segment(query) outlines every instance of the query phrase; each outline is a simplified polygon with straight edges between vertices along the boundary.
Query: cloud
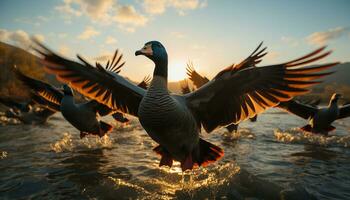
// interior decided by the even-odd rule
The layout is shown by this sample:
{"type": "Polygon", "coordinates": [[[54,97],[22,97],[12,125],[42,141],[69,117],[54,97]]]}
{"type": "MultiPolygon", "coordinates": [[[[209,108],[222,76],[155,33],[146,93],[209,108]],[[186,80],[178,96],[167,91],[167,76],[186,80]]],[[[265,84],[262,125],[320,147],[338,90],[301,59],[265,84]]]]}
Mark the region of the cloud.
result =
{"type": "Polygon", "coordinates": [[[64,4],[59,6],[56,6],[55,9],[56,10],[65,14],[70,15],[76,16],[78,17],[82,15],[82,12],[78,10],[73,8],[72,5],[72,1],[68,0],[64,0],[64,4]]]}
{"type": "Polygon", "coordinates": [[[44,35],[40,34],[36,34],[32,36],[34,37],[34,38],[41,42],[44,42],[45,40],[45,39],[44,35]]]}
{"type": "Polygon", "coordinates": [[[31,43],[31,41],[29,35],[25,31],[21,30],[13,31],[9,31],[5,29],[0,29],[0,40],[4,42],[7,42],[14,45],[27,49],[30,47],[31,43]]]}
{"type": "Polygon", "coordinates": [[[161,14],[165,12],[166,8],[167,0],[144,0],[143,5],[145,11],[150,14],[161,14]]]}
{"type": "Polygon", "coordinates": [[[278,52],[274,51],[270,51],[270,53],[269,51],[263,59],[270,62],[276,62],[277,58],[281,56],[282,55],[278,52]]]}
{"type": "Polygon", "coordinates": [[[87,26],[85,29],[77,38],[82,40],[86,40],[96,36],[100,34],[100,32],[96,30],[91,26],[87,26]]]}
{"type": "Polygon", "coordinates": [[[349,32],[349,27],[337,27],[337,28],[326,30],[328,31],[319,32],[315,32],[310,35],[306,38],[309,43],[312,44],[319,45],[323,45],[331,40],[333,40],[339,38],[349,32]]]}
{"type": "Polygon", "coordinates": [[[79,16],[86,15],[92,19],[95,20],[102,19],[106,17],[109,10],[113,5],[113,0],[64,0],[62,5],[56,6],[55,9],[62,13],[79,17],[79,16]]]}
{"type": "Polygon", "coordinates": [[[60,33],[59,32],[58,37],[62,39],[67,37],[69,35],[66,33],[60,33]]]}
{"type": "Polygon", "coordinates": [[[144,9],[148,14],[155,15],[164,13],[166,10],[166,8],[175,8],[180,16],[186,15],[185,11],[188,10],[194,10],[199,8],[203,8],[207,6],[207,0],[199,1],[201,0],[144,0],[143,3],[143,7],[144,9]]]}
{"type": "Polygon", "coordinates": [[[106,55],[101,55],[94,58],[92,59],[98,62],[105,62],[111,59],[112,57],[112,55],[110,54],[104,54],[106,55]]]}
{"type": "Polygon", "coordinates": [[[117,39],[115,39],[115,38],[111,36],[107,36],[106,40],[105,41],[106,44],[113,44],[117,43],[117,39]]]}
{"type": "Polygon", "coordinates": [[[122,5],[124,6],[119,6],[117,9],[117,13],[114,17],[114,20],[122,24],[126,24],[134,26],[143,26],[147,23],[148,19],[144,16],[138,13],[133,6],[129,5],[122,5]]]}
{"type": "Polygon", "coordinates": [[[71,52],[70,48],[69,47],[65,45],[61,45],[59,48],[59,50],[58,50],[61,55],[65,56],[69,56],[71,52]]]}
{"type": "Polygon", "coordinates": [[[17,18],[13,20],[16,22],[17,22],[30,25],[33,26],[39,27],[41,24],[42,23],[38,22],[38,20],[35,21],[31,19],[25,18],[17,18]]]}
{"type": "Polygon", "coordinates": [[[299,45],[299,40],[295,38],[286,36],[282,36],[281,39],[281,41],[285,43],[290,46],[295,47],[299,45]]]}
{"type": "Polygon", "coordinates": [[[195,9],[199,7],[199,1],[197,0],[170,0],[169,2],[171,6],[172,6],[179,9],[186,10],[191,10],[195,9]]]}
{"type": "Polygon", "coordinates": [[[171,35],[171,36],[181,39],[186,37],[187,36],[183,33],[181,32],[177,32],[175,31],[170,33],[171,35]]]}
{"type": "Polygon", "coordinates": [[[136,30],[136,28],[135,27],[122,24],[120,24],[119,23],[118,28],[126,32],[130,33],[134,33],[136,30]]]}
{"type": "Polygon", "coordinates": [[[49,20],[49,18],[39,15],[38,17],[37,15],[37,19],[44,22],[48,22],[49,20]]]}
{"type": "Polygon", "coordinates": [[[64,14],[65,23],[71,24],[71,16],[79,17],[82,16],[87,16],[92,22],[105,25],[111,25],[113,21],[118,23],[117,25],[119,28],[128,32],[134,32],[136,27],[144,26],[147,22],[148,18],[140,13],[131,5],[126,5],[117,3],[113,0],[63,0],[63,4],[55,7],[56,10],[64,14]]]}

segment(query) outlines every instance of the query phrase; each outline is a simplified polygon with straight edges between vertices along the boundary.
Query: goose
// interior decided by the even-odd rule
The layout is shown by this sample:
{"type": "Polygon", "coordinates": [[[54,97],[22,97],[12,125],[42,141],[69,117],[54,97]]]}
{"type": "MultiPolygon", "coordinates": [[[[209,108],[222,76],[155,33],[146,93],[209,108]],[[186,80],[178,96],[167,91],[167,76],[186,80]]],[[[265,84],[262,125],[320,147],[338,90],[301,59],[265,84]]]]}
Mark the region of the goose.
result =
{"type": "Polygon", "coordinates": [[[215,77],[196,91],[183,95],[170,93],[167,86],[168,80],[168,55],[164,46],[158,41],[151,41],[146,43],[143,48],[135,52],[136,56],[144,56],[152,61],[155,66],[151,83],[147,90],[138,87],[118,74],[111,74],[103,68],[93,66],[87,62],[70,60],[58,55],[38,41],[35,41],[37,46],[33,48],[41,57],[47,72],[55,74],[58,79],[71,86],[78,91],[88,97],[122,112],[138,117],[140,123],[147,133],[158,145],[153,150],[161,156],[159,166],[172,166],[174,160],[180,162],[183,171],[207,165],[216,161],[224,155],[224,151],[219,147],[203,139],[199,135],[202,128],[209,133],[220,127],[233,123],[238,123],[280,103],[291,99],[295,96],[305,94],[311,86],[320,83],[317,79],[332,74],[332,72],[316,73],[332,67],[339,63],[329,63],[314,67],[307,67],[303,65],[325,58],[331,51],[323,53],[324,47],[297,59],[285,63],[261,67],[252,67],[246,66],[259,62],[260,57],[256,56],[255,52],[240,64],[236,65],[231,65],[218,73],[215,77]]]}
{"type": "MultiPolygon", "coordinates": [[[[30,114],[29,116],[25,115],[21,118],[21,122],[24,117],[29,120],[31,115],[36,117],[29,121],[35,121],[35,119],[39,119],[42,117],[42,123],[46,122],[48,117],[52,115],[56,112],[60,112],[62,107],[61,106],[61,102],[63,99],[62,93],[67,92],[69,97],[71,92],[68,91],[71,90],[66,87],[67,91],[56,88],[46,83],[36,80],[24,75],[15,67],[14,70],[18,78],[31,88],[31,97],[34,102],[47,108],[41,110],[40,113],[33,112],[37,115],[30,114]]],[[[81,105],[86,105],[90,110],[95,108],[97,112],[100,116],[104,116],[112,114],[112,117],[117,121],[123,123],[129,122],[129,118],[128,120],[123,113],[115,111],[104,105],[93,100],[81,105]]],[[[113,60],[108,60],[104,68],[108,70],[111,74],[120,72],[120,68],[125,64],[120,62],[123,55],[119,53],[117,48],[112,59],[113,60]]],[[[91,113],[87,118],[92,120],[95,125],[95,128],[90,127],[90,128],[84,127],[83,128],[78,119],[77,123],[75,119],[69,116],[65,116],[67,112],[62,112],[63,116],[74,126],[79,130],[94,130],[93,135],[96,131],[97,122],[93,118],[96,118],[96,111],[93,117],[91,113]]],[[[112,127],[108,124],[102,121],[99,121],[102,131],[97,135],[102,136],[106,133],[109,132],[112,127]]],[[[151,77],[147,76],[137,85],[140,87],[147,89],[151,77]]],[[[80,135],[82,139],[90,132],[82,131],[80,135]]],[[[101,66],[98,62],[95,64],[101,66]]],[[[85,108],[85,106],[81,107],[85,108]]]]}
{"type": "Polygon", "coordinates": [[[23,74],[17,70],[15,75],[28,86],[30,87],[31,91],[42,98],[41,105],[49,105],[46,103],[50,102],[60,109],[56,111],[60,111],[65,119],[72,125],[80,131],[80,137],[82,138],[89,134],[96,135],[101,137],[112,130],[113,127],[109,124],[102,121],[98,121],[96,116],[98,112],[102,114],[110,112],[108,106],[106,111],[104,110],[105,106],[93,100],[84,103],[76,104],[73,97],[73,92],[71,88],[67,85],[63,85],[63,91],[50,85],[46,83],[29,77],[23,74]]]}
{"type": "Polygon", "coordinates": [[[338,104],[338,100],[343,96],[340,94],[334,93],[331,98],[327,107],[323,108],[319,108],[316,106],[312,106],[298,102],[294,100],[291,100],[287,102],[280,103],[278,107],[307,120],[308,120],[308,124],[300,128],[302,131],[309,132],[317,134],[328,135],[328,132],[332,131],[336,129],[335,127],[331,125],[335,120],[342,119],[350,116],[350,105],[346,105],[339,107],[338,104]]]}
{"type": "Polygon", "coordinates": [[[39,107],[35,108],[31,108],[28,112],[16,112],[12,109],[6,111],[6,117],[10,118],[14,118],[19,120],[20,121],[25,124],[29,124],[34,125],[42,124],[46,123],[51,116],[56,113],[56,111],[49,108],[39,107]]]}
{"type": "Polygon", "coordinates": [[[44,107],[40,106],[39,107],[35,107],[34,108],[35,104],[41,105],[42,104],[37,102],[42,101],[44,100],[40,97],[32,93],[31,93],[29,98],[30,100],[29,102],[23,103],[16,102],[15,100],[9,99],[1,99],[0,102],[11,108],[5,112],[5,116],[8,118],[13,118],[17,119],[23,123],[26,124],[31,124],[33,125],[42,124],[46,123],[51,116],[56,112],[55,107],[51,107],[49,106],[53,106],[48,104],[49,108],[44,107]]]}
{"type": "MultiPolygon", "coordinates": [[[[72,89],[67,85],[63,85],[63,90],[54,87],[46,83],[29,77],[21,73],[15,65],[14,70],[16,76],[31,89],[31,93],[34,94],[39,104],[50,107],[55,107],[56,111],[60,111],[65,119],[76,128],[80,131],[80,137],[82,138],[89,134],[96,135],[101,137],[108,133],[112,130],[113,126],[103,121],[97,120],[97,112],[101,117],[112,113],[115,114],[113,110],[103,104],[101,104],[94,100],[83,103],[77,104],[74,101],[72,89]]],[[[123,55],[119,53],[117,48],[112,59],[113,60],[108,60],[105,68],[110,74],[119,73],[121,68],[125,63],[121,61],[123,55]]],[[[116,120],[124,123],[126,119],[122,113],[115,117],[116,120]]],[[[144,79],[141,83],[143,87],[148,84],[147,79],[144,79]]],[[[103,68],[101,64],[96,62],[96,66],[103,68]]],[[[79,58],[83,60],[80,56],[79,58]]]]}
{"type": "MultiPolygon", "coordinates": [[[[189,62],[186,68],[187,74],[189,78],[197,89],[201,87],[208,82],[209,82],[209,79],[206,77],[201,75],[195,70],[192,62],[189,62]]],[[[233,123],[225,127],[230,133],[235,132],[237,132],[238,128],[239,125],[233,123]]],[[[189,87],[187,82],[184,82],[182,85],[182,93],[185,94],[186,94],[192,91],[191,90],[189,87]]],[[[259,52],[260,57],[262,57],[266,55],[267,54],[263,52],[267,49],[265,48],[259,52]]],[[[257,120],[257,115],[256,115],[248,119],[252,122],[256,122],[257,120]]],[[[257,48],[260,48],[262,44],[261,42],[257,48]]],[[[253,65],[246,65],[249,66],[255,66],[255,64],[253,65]]]]}
{"type": "Polygon", "coordinates": [[[28,112],[32,109],[33,103],[32,101],[26,102],[18,102],[15,100],[14,99],[1,97],[0,99],[0,103],[7,107],[11,109],[15,112],[17,113],[24,112],[28,112]]]}

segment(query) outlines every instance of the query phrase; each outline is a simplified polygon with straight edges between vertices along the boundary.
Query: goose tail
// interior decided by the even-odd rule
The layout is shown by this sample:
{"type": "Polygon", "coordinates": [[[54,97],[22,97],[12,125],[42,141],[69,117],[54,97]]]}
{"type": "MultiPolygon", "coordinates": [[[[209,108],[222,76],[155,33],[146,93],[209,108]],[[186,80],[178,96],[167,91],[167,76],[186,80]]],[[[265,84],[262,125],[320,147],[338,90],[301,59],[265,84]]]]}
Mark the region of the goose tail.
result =
{"type": "MultiPolygon", "coordinates": [[[[212,163],[218,160],[223,157],[224,153],[224,151],[219,147],[215,145],[200,138],[199,143],[199,151],[195,156],[194,154],[195,150],[192,154],[192,155],[194,166],[202,166],[204,167],[211,163],[212,163]]],[[[183,165],[183,162],[182,165],[183,171],[186,170],[186,164],[183,165]]]]}
{"type": "Polygon", "coordinates": [[[302,127],[300,127],[300,130],[307,132],[309,132],[313,133],[311,125],[308,124],[302,127]]]}
{"type": "Polygon", "coordinates": [[[111,130],[112,132],[113,126],[105,122],[101,121],[100,122],[100,132],[99,136],[102,137],[106,134],[110,132],[111,130]]]}
{"type": "Polygon", "coordinates": [[[328,133],[329,132],[334,131],[336,128],[335,127],[331,125],[326,128],[325,130],[320,132],[321,131],[318,131],[314,130],[310,124],[306,125],[300,128],[303,131],[316,134],[322,134],[327,135],[328,133]]]}

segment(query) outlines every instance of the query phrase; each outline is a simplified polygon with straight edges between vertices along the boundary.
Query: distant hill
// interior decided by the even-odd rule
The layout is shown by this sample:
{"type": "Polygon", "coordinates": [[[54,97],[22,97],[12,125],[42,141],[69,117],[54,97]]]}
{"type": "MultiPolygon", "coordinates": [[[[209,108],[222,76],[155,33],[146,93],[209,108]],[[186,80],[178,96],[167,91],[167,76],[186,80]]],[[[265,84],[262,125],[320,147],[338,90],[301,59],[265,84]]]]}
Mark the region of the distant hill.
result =
{"type": "Polygon", "coordinates": [[[20,48],[12,46],[6,43],[0,42],[0,71],[1,69],[0,78],[0,96],[7,96],[16,97],[19,99],[25,99],[28,95],[27,90],[20,81],[16,80],[12,70],[13,66],[17,66],[20,70],[20,71],[29,76],[57,85],[59,83],[55,80],[54,76],[46,74],[42,65],[39,58],[32,54],[20,48]]]}
{"type": "Polygon", "coordinates": [[[350,85],[350,62],[346,62],[341,64],[340,64],[334,67],[334,69],[336,72],[336,73],[329,76],[325,78],[325,82],[322,84],[325,85],[330,83],[334,84],[333,83],[341,84],[350,85]]]}

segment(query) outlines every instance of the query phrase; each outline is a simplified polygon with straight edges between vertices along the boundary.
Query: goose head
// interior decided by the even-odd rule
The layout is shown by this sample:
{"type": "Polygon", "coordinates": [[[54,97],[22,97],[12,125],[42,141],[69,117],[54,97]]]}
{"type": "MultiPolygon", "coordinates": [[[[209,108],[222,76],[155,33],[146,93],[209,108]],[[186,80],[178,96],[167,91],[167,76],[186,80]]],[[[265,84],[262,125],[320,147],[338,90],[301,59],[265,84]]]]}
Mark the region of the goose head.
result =
{"type": "Polygon", "coordinates": [[[333,103],[337,104],[338,100],[342,98],[342,95],[337,93],[334,93],[331,98],[330,103],[333,104],[335,104],[333,103]]]}
{"type": "Polygon", "coordinates": [[[73,91],[72,90],[68,85],[64,84],[63,87],[63,92],[65,96],[73,96],[73,91]]]}
{"type": "Polygon", "coordinates": [[[145,44],[143,48],[135,52],[135,56],[142,55],[144,55],[155,63],[155,68],[154,75],[163,76],[163,77],[167,77],[167,73],[168,57],[165,47],[158,41],[150,41],[145,44]]]}

